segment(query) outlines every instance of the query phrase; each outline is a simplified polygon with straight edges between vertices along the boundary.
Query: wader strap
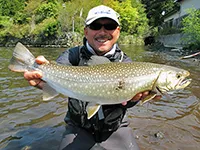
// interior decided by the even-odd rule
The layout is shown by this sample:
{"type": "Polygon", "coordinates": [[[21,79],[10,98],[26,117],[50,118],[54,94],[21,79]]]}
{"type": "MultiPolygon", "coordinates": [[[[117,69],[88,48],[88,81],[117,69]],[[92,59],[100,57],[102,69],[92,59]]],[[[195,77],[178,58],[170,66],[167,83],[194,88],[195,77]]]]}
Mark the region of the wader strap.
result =
{"type": "Polygon", "coordinates": [[[124,53],[123,51],[119,52],[121,53],[121,59],[120,57],[119,62],[122,62],[123,61],[124,53]]]}
{"type": "Polygon", "coordinates": [[[98,111],[98,116],[99,120],[101,120],[105,118],[102,107],[101,105],[100,108],[98,111]]]}

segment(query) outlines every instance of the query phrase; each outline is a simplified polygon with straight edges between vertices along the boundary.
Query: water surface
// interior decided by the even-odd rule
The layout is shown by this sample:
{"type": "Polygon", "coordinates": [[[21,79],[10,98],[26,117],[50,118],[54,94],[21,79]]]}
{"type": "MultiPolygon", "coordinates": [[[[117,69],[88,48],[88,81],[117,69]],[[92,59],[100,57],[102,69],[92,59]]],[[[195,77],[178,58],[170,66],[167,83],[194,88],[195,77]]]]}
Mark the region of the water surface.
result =
{"type": "MultiPolygon", "coordinates": [[[[200,146],[200,96],[200,64],[192,61],[178,59],[177,53],[172,53],[168,54],[161,52],[151,51],[143,47],[137,47],[130,45],[121,45],[121,48],[135,61],[146,61],[170,65],[189,70],[191,72],[192,82],[186,89],[170,94],[170,100],[163,96],[161,100],[148,103],[142,106],[138,105],[132,108],[130,108],[127,114],[130,119],[131,124],[130,124],[135,134],[139,147],[143,150],[177,149],[186,150],[197,150],[200,146]]],[[[61,95],[50,101],[42,101],[42,91],[30,86],[23,78],[23,74],[11,72],[7,68],[12,54],[13,48],[5,48],[1,47],[0,50],[0,127],[0,149],[5,150],[13,150],[30,149],[37,150],[41,149],[56,150],[58,146],[64,131],[65,124],[63,120],[67,110],[67,102],[65,97],[61,95]]],[[[42,48],[30,48],[31,52],[36,56],[39,55],[43,55],[50,60],[55,60],[57,57],[64,49],[42,48]]]]}

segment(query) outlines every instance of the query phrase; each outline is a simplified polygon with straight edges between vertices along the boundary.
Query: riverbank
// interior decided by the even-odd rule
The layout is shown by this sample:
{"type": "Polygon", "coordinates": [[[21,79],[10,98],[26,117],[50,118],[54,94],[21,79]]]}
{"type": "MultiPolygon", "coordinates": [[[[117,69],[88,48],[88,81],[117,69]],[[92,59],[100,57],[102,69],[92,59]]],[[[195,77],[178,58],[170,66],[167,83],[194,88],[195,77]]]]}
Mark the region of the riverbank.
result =
{"type": "Polygon", "coordinates": [[[64,32],[60,35],[53,36],[49,37],[46,37],[43,35],[35,37],[31,36],[27,36],[23,38],[20,39],[15,37],[9,36],[5,39],[2,39],[0,42],[0,46],[3,47],[14,47],[18,41],[29,47],[37,47],[54,48],[62,48],[71,47],[75,45],[79,45],[82,43],[83,35],[79,34],[81,33],[71,32],[64,32]]]}
{"type": "Polygon", "coordinates": [[[166,46],[163,44],[159,42],[157,42],[152,45],[148,46],[148,48],[151,52],[152,51],[160,53],[165,53],[167,55],[171,56],[176,57],[176,59],[181,61],[184,62],[188,63],[195,66],[195,65],[200,66],[200,54],[196,55],[192,55],[200,52],[200,50],[185,49],[182,47],[180,47],[166,46]],[[187,57],[188,56],[190,57],[187,57]]]}
{"type": "MultiPolygon", "coordinates": [[[[27,36],[23,38],[20,39],[15,37],[9,36],[4,39],[1,39],[0,42],[0,47],[14,47],[18,41],[22,43],[28,47],[33,47],[52,48],[66,48],[75,46],[80,45],[82,45],[82,43],[84,35],[80,33],[74,32],[64,32],[60,35],[57,35],[49,37],[46,37],[43,35],[36,37],[31,36],[27,36]]],[[[142,37],[138,37],[131,35],[126,35],[122,33],[119,38],[118,43],[128,45],[126,44],[140,45],[144,45],[144,42],[142,37]]]]}

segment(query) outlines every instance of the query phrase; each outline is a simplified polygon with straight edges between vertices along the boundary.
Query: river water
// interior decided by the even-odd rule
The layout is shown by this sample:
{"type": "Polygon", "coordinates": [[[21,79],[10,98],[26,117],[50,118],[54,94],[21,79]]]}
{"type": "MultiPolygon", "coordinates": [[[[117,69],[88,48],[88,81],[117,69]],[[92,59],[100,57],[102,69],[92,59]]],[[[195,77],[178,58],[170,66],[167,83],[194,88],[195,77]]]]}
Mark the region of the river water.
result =
{"type": "MultiPolygon", "coordinates": [[[[196,150],[200,148],[200,62],[196,59],[179,60],[181,53],[176,51],[169,53],[160,52],[149,50],[143,47],[138,47],[130,45],[121,45],[121,48],[135,61],[144,61],[165,64],[174,66],[189,70],[191,73],[192,82],[186,89],[170,94],[169,93],[170,99],[163,96],[161,100],[147,103],[142,106],[138,105],[129,109],[127,114],[130,119],[130,125],[134,132],[138,144],[141,150],[166,150],[170,149],[177,150],[196,150]]],[[[5,48],[1,47],[0,50],[0,128],[0,149],[5,150],[19,150],[23,149],[40,150],[56,150],[62,137],[64,130],[65,124],[63,120],[67,110],[67,102],[65,97],[61,95],[50,101],[42,101],[42,91],[30,86],[23,78],[23,74],[19,73],[9,72],[8,67],[9,61],[12,55],[13,48],[5,48]]],[[[64,49],[43,48],[30,48],[31,52],[36,56],[43,55],[50,60],[55,60],[56,58],[64,49]]]]}

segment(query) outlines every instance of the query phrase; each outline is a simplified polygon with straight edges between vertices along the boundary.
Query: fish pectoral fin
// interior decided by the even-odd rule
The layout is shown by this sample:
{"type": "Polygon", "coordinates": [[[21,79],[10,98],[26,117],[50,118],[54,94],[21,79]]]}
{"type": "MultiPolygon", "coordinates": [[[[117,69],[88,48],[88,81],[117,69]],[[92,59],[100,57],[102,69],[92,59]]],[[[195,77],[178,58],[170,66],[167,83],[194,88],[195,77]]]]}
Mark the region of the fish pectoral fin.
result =
{"type": "Polygon", "coordinates": [[[168,101],[172,101],[172,99],[168,93],[162,93],[162,95],[164,95],[168,101]]]}
{"type": "Polygon", "coordinates": [[[50,100],[58,95],[59,93],[54,89],[50,86],[49,87],[48,83],[45,83],[43,89],[43,100],[46,101],[50,100]]]}
{"type": "Polygon", "coordinates": [[[99,109],[100,109],[101,105],[97,104],[93,105],[89,105],[86,107],[87,115],[88,120],[89,119],[95,115],[99,109]]]}
{"type": "Polygon", "coordinates": [[[157,86],[156,89],[157,93],[161,95],[166,97],[167,100],[171,100],[171,98],[167,92],[162,92],[157,86]]]}
{"type": "Polygon", "coordinates": [[[156,97],[157,93],[152,91],[151,91],[149,95],[143,99],[141,100],[140,101],[140,105],[142,105],[147,102],[151,100],[156,97]]]}

